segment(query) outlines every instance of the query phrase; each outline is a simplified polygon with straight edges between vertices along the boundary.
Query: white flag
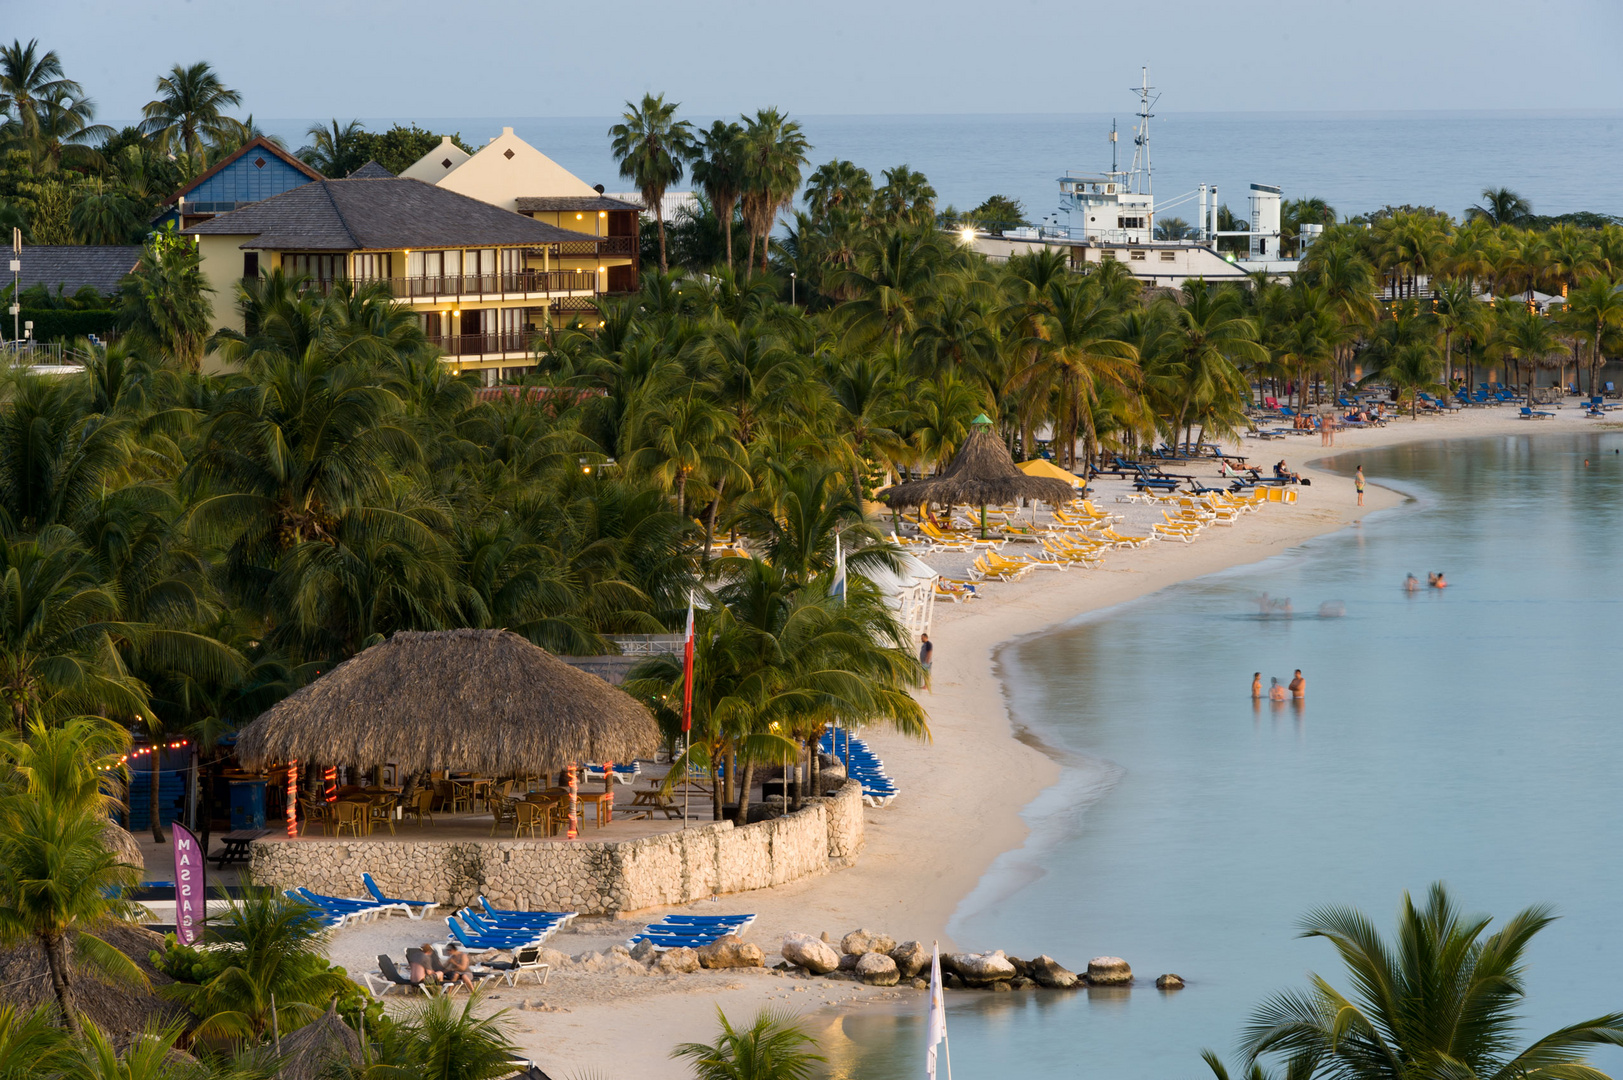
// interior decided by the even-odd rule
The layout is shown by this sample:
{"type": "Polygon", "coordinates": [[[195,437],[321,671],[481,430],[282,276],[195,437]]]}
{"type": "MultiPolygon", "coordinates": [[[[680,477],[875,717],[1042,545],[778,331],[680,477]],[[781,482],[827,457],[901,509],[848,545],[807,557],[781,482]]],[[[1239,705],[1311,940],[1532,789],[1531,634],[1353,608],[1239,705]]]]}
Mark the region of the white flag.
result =
{"type": "Polygon", "coordinates": [[[946,1041],[946,1020],[938,944],[933,949],[930,985],[930,1007],[927,1032],[927,1054],[926,1067],[929,1080],[935,1080],[937,1065],[937,1048],[946,1041]]]}

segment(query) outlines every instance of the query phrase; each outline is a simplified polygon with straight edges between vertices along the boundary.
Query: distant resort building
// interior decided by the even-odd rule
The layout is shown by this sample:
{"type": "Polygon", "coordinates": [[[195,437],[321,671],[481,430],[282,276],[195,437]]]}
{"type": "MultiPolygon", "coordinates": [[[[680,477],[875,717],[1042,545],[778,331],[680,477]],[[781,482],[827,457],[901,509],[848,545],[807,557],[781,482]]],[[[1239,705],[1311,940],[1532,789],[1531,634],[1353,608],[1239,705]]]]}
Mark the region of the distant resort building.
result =
{"type": "Polygon", "coordinates": [[[596,247],[596,237],[559,228],[444,188],[367,166],[346,180],[319,180],[188,227],[185,233],[198,237],[204,272],[214,289],[214,325],[242,329],[236,302],[238,282],[278,268],[289,274],[308,275],[314,288],[329,289],[339,280],[387,282],[395,296],[417,314],[428,338],[457,369],[481,372],[489,386],[532,365],[537,338],[574,317],[602,292],[603,274],[562,254],[596,247]]]}
{"type": "Polygon", "coordinates": [[[442,144],[403,171],[402,177],[421,181],[480,200],[554,226],[593,237],[595,242],[570,246],[557,252],[559,268],[598,273],[603,294],[635,291],[639,272],[639,203],[605,196],[602,187],[590,186],[506,128],[472,155],[455,146],[449,137],[442,137],[442,144]]]}
{"type": "MultiPolygon", "coordinates": [[[[20,267],[16,281],[23,293],[40,285],[52,294],[71,298],[87,287],[103,298],[114,297],[123,278],[133,270],[142,253],[141,246],[117,245],[24,245],[16,258],[20,267]]],[[[9,332],[9,322],[4,329],[9,332]]]]}
{"type": "Polygon", "coordinates": [[[231,212],[324,178],[322,174],[267,138],[257,137],[198,176],[165,200],[164,208],[152,223],[159,228],[173,221],[183,229],[220,214],[231,212]]]}

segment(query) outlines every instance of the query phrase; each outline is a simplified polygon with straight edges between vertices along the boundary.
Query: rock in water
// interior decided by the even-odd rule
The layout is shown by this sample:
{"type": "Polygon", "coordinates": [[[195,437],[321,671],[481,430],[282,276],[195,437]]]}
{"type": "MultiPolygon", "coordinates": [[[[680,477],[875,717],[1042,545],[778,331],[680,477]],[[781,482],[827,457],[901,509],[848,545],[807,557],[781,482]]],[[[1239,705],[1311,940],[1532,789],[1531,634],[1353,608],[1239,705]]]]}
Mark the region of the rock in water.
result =
{"type": "Polygon", "coordinates": [[[784,959],[814,974],[825,974],[839,967],[840,954],[827,943],[809,935],[795,933],[784,936],[782,950],[784,959]]]}
{"type": "Polygon", "coordinates": [[[999,981],[988,984],[986,988],[996,992],[1009,992],[1012,988],[1011,981],[999,981]]]}
{"type": "Polygon", "coordinates": [[[736,935],[729,934],[695,951],[700,965],[708,969],[721,969],[763,966],[764,954],[758,945],[741,941],[736,935]]]}
{"type": "Polygon", "coordinates": [[[1129,964],[1123,958],[1106,956],[1093,958],[1089,963],[1087,971],[1087,980],[1090,985],[1104,986],[1132,984],[1133,978],[1129,964]]]}
{"type": "MultiPolygon", "coordinates": [[[[962,953],[950,954],[950,962],[953,972],[967,985],[973,987],[984,987],[1012,979],[1015,975],[1015,970],[1002,951],[988,953],[962,953]]],[[[943,957],[944,968],[949,962],[949,957],[943,957]]]]}
{"type": "Polygon", "coordinates": [[[651,940],[643,939],[636,944],[630,951],[631,959],[646,963],[657,953],[657,948],[651,940]]]}
{"type": "Polygon", "coordinates": [[[1011,990],[1021,990],[1028,989],[1037,985],[1031,978],[1017,975],[1014,979],[1010,980],[1008,984],[1011,990]]]}
{"type": "Polygon", "coordinates": [[[886,987],[895,985],[899,982],[900,976],[896,964],[889,956],[879,952],[869,952],[859,958],[855,971],[861,981],[869,985],[886,987]]]}
{"type": "Polygon", "coordinates": [[[910,982],[910,986],[916,990],[928,990],[930,985],[928,980],[921,978],[913,978],[910,982]]]}
{"type": "Polygon", "coordinates": [[[929,969],[931,954],[919,941],[908,941],[897,946],[889,952],[890,957],[895,963],[902,977],[910,979],[929,969]]]}
{"type": "Polygon", "coordinates": [[[1029,977],[1039,985],[1048,988],[1070,988],[1075,986],[1078,980],[1077,974],[1065,968],[1052,958],[1044,954],[1029,962],[1028,967],[1029,977]]]}
{"type": "Polygon", "coordinates": [[[1179,975],[1168,973],[1160,976],[1155,980],[1155,985],[1158,989],[1167,990],[1172,990],[1184,988],[1185,982],[1179,975]]]}
{"type": "Polygon", "coordinates": [[[684,974],[698,971],[701,966],[697,951],[689,947],[680,947],[664,950],[659,956],[654,969],[663,974],[684,974]]]}

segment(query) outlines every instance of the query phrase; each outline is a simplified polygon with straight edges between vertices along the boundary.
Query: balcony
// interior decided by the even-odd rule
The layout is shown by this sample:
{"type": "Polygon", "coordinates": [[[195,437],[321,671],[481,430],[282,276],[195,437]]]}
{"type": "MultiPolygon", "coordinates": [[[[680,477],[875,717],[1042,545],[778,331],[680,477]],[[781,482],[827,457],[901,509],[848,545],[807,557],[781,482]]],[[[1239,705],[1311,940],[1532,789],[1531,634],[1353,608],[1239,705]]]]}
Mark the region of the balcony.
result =
{"type": "Polygon", "coordinates": [[[526,358],[530,355],[537,341],[544,339],[545,334],[527,331],[515,332],[448,335],[428,335],[426,339],[428,344],[441,350],[444,359],[465,361],[526,358]]]}
{"type": "Polygon", "coordinates": [[[630,257],[637,255],[639,248],[639,238],[635,236],[610,236],[599,239],[597,252],[599,256],[630,257]]]}
{"type": "MultiPolygon", "coordinates": [[[[411,303],[453,302],[468,299],[540,299],[554,296],[581,298],[599,295],[599,276],[594,270],[563,270],[547,271],[527,269],[519,271],[469,275],[454,275],[363,279],[356,284],[386,284],[396,298],[411,303]]],[[[329,295],[336,283],[332,280],[306,279],[301,288],[329,295]]]]}

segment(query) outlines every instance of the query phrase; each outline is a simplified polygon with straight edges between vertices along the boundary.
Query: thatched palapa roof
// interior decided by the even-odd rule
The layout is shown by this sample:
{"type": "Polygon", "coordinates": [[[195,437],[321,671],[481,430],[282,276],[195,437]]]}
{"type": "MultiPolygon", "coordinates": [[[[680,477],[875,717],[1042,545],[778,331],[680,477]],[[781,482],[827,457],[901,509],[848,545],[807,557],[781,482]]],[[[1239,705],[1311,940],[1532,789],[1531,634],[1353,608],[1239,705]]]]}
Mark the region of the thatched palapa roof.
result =
{"type": "Polygon", "coordinates": [[[280,1038],[280,1067],[276,1074],[279,1080],[317,1080],[321,1077],[333,1075],[337,1067],[343,1065],[359,1065],[363,1061],[359,1036],[337,1015],[335,999],[323,1016],[280,1038]]]}
{"type": "Polygon", "coordinates": [[[1055,506],[1068,504],[1075,496],[1074,486],[1062,480],[1026,475],[1016,467],[1004,443],[988,428],[979,428],[972,432],[947,469],[934,477],[893,486],[878,493],[879,499],[894,508],[928,504],[1002,505],[1022,498],[1041,501],[1055,506]]]}
{"type": "Polygon", "coordinates": [[[250,769],[288,760],[367,767],[391,761],[407,771],[466,770],[498,775],[551,772],[574,762],[627,761],[654,754],[661,737],[649,711],[628,695],[593,675],[578,671],[522,637],[504,630],[461,629],[436,632],[402,632],[346,661],[262,714],[241,731],[235,750],[250,769]]]}

